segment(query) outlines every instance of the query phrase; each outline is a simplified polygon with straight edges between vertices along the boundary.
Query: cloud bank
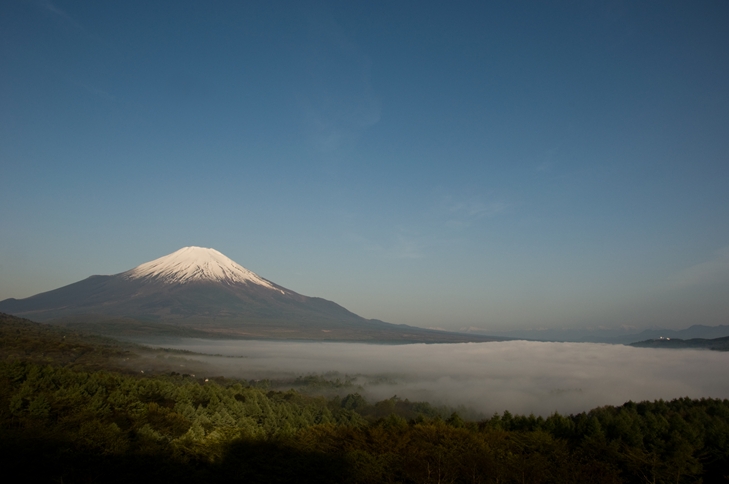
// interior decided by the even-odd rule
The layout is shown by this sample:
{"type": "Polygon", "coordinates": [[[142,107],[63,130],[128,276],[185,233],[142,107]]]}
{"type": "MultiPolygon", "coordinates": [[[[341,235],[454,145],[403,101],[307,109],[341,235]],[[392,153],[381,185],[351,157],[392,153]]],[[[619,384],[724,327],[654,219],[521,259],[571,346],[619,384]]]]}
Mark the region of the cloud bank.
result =
{"type": "Polygon", "coordinates": [[[359,375],[368,398],[379,400],[393,396],[453,406],[465,406],[487,415],[508,410],[513,413],[547,415],[557,411],[564,414],[576,413],[605,405],[619,405],[629,400],[634,401],[691,397],[729,398],[729,383],[725,371],[729,363],[729,353],[700,350],[674,350],[639,348],[617,345],[582,343],[550,343],[519,341],[497,343],[386,345],[331,343],[187,340],[163,346],[229,356],[245,356],[245,358],[212,358],[211,362],[223,375],[244,378],[281,378],[337,371],[351,376],[359,375]],[[372,377],[381,377],[378,383],[372,383],[372,377]]]}

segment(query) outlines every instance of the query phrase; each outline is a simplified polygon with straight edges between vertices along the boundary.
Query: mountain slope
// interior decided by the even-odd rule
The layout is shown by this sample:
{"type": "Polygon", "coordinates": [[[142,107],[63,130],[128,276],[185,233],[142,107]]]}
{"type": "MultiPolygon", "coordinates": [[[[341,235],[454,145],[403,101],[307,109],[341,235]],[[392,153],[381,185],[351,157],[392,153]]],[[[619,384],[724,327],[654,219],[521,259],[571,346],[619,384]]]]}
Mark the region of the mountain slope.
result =
{"type": "Polygon", "coordinates": [[[229,336],[397,341],[489,341],[491,337],[471,336],[392,324],[363,318],[328,300],[304,296],[265,279],[239,265],[214,249],[187,247],[117,275],[91,277],[64,287],[20,300],[10,299],[0,302],[0,311],[39,321],[93,324],[100,330],[123,323],[142,322],[148,326],[156,324],[201,330],[216,334],[229,336]]]}

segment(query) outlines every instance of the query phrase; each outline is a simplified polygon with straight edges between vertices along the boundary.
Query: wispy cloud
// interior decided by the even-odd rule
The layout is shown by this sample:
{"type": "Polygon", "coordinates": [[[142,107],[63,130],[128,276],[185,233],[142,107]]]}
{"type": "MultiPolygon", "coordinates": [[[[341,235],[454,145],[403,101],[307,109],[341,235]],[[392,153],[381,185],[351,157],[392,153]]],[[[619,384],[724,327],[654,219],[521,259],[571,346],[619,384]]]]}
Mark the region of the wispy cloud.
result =
{"type": "Polygon", "coordinates": [[[360,233],[350,233],[346,236],[365,251],[385,258],[398,259],[421,259],[433,255],[447,247],[463,244],[464,238],[461,230],[473,225],[480,220],[497,216],[508,209],[509,205],[501,201],[484,202],[477,198],[466,200],[457,200],[449,196],[441,197],[439,203],[410,220],[408,224],[391,228],[389,237],[380,234],[376,237],[364,236],[360,233]]]}
{"type": "Polygon", "coordinates": [[[359,137],[365,130],[379,122],[381,113],[380,102],[371,85],[371,60],[344,33],[331,14],[311,15],[308,24],[310,41],[302,47],[300,58],[302,74],[301,90],[299,100],[303,113],[305,125],[314,144],[320,151],[331,152],[359,137]]]}
{"type": "Polygon", "coordinates": [[[413,237],[399,234],[395,237],[395,241],[389,251],[391,257],[403,259],[417,259],[425,257],[423,244],[417,239],[413,237]]]}
{"type": "Polygon", "coordinates": [[[729,245],[715,251],[712,258],[707,261],[689,267],[673,275],[670,281],[674,287],[683,287],[705,285],[709,285],[721,283],[729,283],[729,245]]]}
{"type": "Polygon", "coordinates": [[[501,213],[509,207],[506,203],[499,201],[484,202],[478,198],[472,198],[468,200],[457,200],[450,196],[443,198],[439,212],[443,213],[446,219],[445,224],[450,227],[455,228],[464,228],[470,226],[480,219],[489,218],[493,217],[501,213]]]}
{"type": "Polygon", "coordinates": [[[364,251],[386,258],[397,259],[417,259],[424,258],[426,254],[425,250],[427,245],[421,237],[400,232],[395,234],[385,243],[379,243],[361,235],[357,234],[349,234],[350,239],[361,246],[364,251]]]}
{"type": "Polygon", "coordinates": [[[33,3],[47,14],[48,14],[57,20],[65,24],[80,30],[83,30],[80,24],[70,15],[67,12],[55,5],[49,0],[35,0],[33,3]]]}
{"type": "Polygon", "coordinates": [[[45,9],[51,13],[59,16],[68,21],[73,21],[73,19],[64,11],[47,0],[43,1],[37,2],[39,6],[45,9]]]}
{"type": "Polygon", "coordinates": [[[102,89],[83,82],[79,81],[75,79],[69,79],[70,83],[80,88],[97,97],[106,101],[116,102],[117,98],[112,94],[102,89]]]}
{"type": "Polygon", "coordinates": [[[555,140],[552,146],[544,151],[542,160],[536,163],[535,171],[541,173],[551,172],[556,166],[555,160],[565,144],[564,134],[561,137],[561,139],[555,140]]]}

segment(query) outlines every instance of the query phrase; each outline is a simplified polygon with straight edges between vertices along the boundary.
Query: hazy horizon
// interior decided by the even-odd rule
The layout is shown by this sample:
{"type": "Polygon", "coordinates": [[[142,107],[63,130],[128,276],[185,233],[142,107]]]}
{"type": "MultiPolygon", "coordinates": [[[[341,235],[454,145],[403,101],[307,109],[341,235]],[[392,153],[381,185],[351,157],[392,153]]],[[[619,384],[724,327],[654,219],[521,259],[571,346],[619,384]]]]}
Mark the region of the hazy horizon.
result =
{"type": "Polygon", "coordinates": [[[729,31],[729,4],[722,2],[660,3],[624,2],[584,3],[292,2],[155,2],[91,3],[74,0],[32,0],[0,4],[0,275],[0,299],[24,298],[99,274],[116,274],[189,245],[214,248],[262,277],[304,295],[326,298],[365,318],[431,328],[500,331],[535,328],[682,328],[729,323],[729,31]]]}

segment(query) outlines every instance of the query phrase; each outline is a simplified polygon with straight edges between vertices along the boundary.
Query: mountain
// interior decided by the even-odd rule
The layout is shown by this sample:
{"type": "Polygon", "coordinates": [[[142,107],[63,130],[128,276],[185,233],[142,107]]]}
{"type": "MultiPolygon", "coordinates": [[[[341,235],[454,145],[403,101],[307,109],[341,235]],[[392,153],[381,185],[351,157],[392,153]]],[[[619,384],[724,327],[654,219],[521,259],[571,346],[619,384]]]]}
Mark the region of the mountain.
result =
{"type": "Polygon", "coordinates": [[[172,335],[333,340],[412,342],[441,342],[492,341],[499,338],[446,332],[393,324],[363,318],[335,303],[321,298],[304,296],[267,280],[238,264],[213,248],[185,247],[173,253],[116,275],[96,275],[64,287],[23,299],[7,299],[0,302],[0,311],[38,321],[85,327],[100,333],[129,335],[164,334],[172,335]]]}
{"type": "MultiPolygon", "coordinates": [[[[648,329],[641,331],[637,330],[592,328],[553,329],[533,329],[489,332],[490,335],[513,339],[524,339],[538,341],[567,342],[584,342],[618,344],[629,344],[664,338],[679,339],[692,339],[696,338],[709,339],[729,336],[729,325],[708,326],[704,325],[693,325],[688,328],[679,330],[661,329],[648,329]]],[[[464,331],[475,334],[486,334],[483,330],[476,328],[469,328],[464,331]]]]}

